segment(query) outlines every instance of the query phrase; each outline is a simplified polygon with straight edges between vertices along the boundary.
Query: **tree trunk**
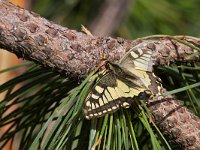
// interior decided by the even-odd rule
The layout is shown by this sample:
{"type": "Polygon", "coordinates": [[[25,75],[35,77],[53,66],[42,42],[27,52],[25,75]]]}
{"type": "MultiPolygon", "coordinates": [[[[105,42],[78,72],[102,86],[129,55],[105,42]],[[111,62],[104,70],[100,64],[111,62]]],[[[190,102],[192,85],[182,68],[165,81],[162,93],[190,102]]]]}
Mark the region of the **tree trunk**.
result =
{"type": "MultiPolygon", "coordinates": [[[[188,61],[187,55],[194,53],[196,50],[189,47],[167,36],[163,36],[162,38],[151,40],[147,38],[139,39],[131,41],[120,38],[115,39],[110,37],[97,37],[89,35],[57,25],[41,17],[37,14],[28,11],[15,6],[8,2],[0,1],[0,47],[15,54],[20,58],[33,61],[53,70],[65,74],[74,78],[83,78],[104,59],[112,61],[117,61],[131,48],[136,45],[140,45],[141,49],[151,49],[154,53],[153,57],[155,60],[155,66],[180,61],[188,61]]],[[[160,127],[161,131],[173,141],[180,144],[183,149],[200,149],[200,122],[199,118],[195,116],[186,108],[172,96],[163,97],[159,96],[157,99],[149,103],[151,110],[154,115],[155,123],[160,127]]],[[[200,43],[199,39],[197,39],[190,37],[176,37],[180,39],[184,39],[187,43],[199,47],[200,43]]],[[[195,56],[191,60],[197,60],[200,58],[195,56]]]]}

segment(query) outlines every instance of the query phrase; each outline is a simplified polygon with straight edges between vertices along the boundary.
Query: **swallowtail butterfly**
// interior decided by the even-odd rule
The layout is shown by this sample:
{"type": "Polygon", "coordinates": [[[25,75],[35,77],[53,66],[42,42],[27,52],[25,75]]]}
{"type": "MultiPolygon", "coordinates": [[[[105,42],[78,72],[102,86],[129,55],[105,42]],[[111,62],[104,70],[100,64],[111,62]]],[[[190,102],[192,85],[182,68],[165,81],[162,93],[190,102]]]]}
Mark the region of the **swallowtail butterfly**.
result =
{"type": "Polygon", "coordinates": [[[106,71],[104,70],[100,75],[93,87],[92,87],[91,91],[86,98],[83,108],[83,112],[86,119],[90,119],[100,117],[106,114],[115,112],[117,110],[122,107],[125,108],[129,107],[135,98],[140,99],[147,99],[152,93],[150,92],[149,87],[151,84],[151,79],[153,62],[152,57],[152,50],[141,50],[140,48],[134,47],[133,49],[129,50],[125,56],[117,63],[108,62],[106,66],[106,71]]]}

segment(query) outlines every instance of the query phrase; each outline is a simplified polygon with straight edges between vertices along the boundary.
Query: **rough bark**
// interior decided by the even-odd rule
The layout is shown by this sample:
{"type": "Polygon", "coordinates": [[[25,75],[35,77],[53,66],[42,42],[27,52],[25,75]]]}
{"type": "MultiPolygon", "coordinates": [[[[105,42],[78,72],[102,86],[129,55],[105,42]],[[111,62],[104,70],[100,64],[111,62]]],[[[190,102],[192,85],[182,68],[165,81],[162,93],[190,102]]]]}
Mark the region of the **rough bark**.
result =
{"type": "MultiPolygon", "coordinates": [[[[15,6],[7,2],[0,1],[0,48],[3,48],[15,54],[19,57],[27,60],[31,60],[53,70],[64,73],[68,76],[81,78],[85,76],[96,66],[100,63],[103,58],[112,61],[117,61],[132,47],[139,44],[142,49],[148,48],[155,52],[154,53],[155,65],[170,64],[168,63],[179,61],[188,61],[187,54],[192,54],[195,50],[179,42],[168,37],[164,37],[159,39],[147,40],[147,38],[139,39],[132,41],[119,38],[115,39],[110,37],[97,37],[78,32],[52,23],[36,14],[15,6]]],[[[152,101],[149,105],[155,117],[155,122],[168,137],[178,143],[180,143],[182,148],[187,149],[200,149],[200,120],[195,116],[186,108],[181,105],[174,97],[168,96],[170,97],[159,97],[157,101],[152,101]]],[[[178,37],[190,43],[199,47],[200,45],[200,40],[190,37],[178,37]]],[[[196,56],[191,58],[196,60],[200,58],[196,56]]]]}
{"type": "Polygon", "coordinates": [[[200,119],[189,111],[183,104],[174,97],[172,96],[162,97],[164,96],[159,96],[157,100],[155,101],[151,101],[149,104],[150,108],[155,120],[156,124],[162,132],[168,139],[171,144],[173,144],[174,148],[188,150],[199,150],[200,148],[200,119]]]}

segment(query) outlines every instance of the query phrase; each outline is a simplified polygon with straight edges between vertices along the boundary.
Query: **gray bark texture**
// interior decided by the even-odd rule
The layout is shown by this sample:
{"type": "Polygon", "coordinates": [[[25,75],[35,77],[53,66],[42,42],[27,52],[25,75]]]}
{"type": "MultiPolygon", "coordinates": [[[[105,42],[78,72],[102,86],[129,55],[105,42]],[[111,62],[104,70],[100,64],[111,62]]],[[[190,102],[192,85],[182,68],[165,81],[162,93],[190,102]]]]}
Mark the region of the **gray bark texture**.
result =
{"type": "MultiPolygon", "coordinates": [[[[154,51],[155,65],[156,66],[173,63],[179,61],[181,62],[188,61],[188,55],[194,53],[194,49],[166,36],[162,38],[151,39],[147,38],[143,38],[135,40],[127,40],[120,38],[115,39],[110,37],[98,37],[68,29],[68,28],[55,24],[45,19],[34,13],[15,6],[9,2],[0,1],[0,47],[15,54],[20,58],[33,61],[45,67],[74,78],[83,78],[88,75],[88,73],[101,63],[102,60],[117,61],[131,48],[136,45],[144,43],[142,49],[148,48],[154,51]]],[[[164,97],[160,96],[155,100],[149,102],[149,106],[154,117],[155,122],[161,130],[170,140],[180,144],[181,149],[200,149],[200,119],[194,115],[175,98],[176,97],[170,96],[164,97]]],[[[182,36],[176,37],[200,48],[200,40],[192,37],[182,36]]],[[[199,60],[199,58],[196,54],[191,60],[199,60]]]]}

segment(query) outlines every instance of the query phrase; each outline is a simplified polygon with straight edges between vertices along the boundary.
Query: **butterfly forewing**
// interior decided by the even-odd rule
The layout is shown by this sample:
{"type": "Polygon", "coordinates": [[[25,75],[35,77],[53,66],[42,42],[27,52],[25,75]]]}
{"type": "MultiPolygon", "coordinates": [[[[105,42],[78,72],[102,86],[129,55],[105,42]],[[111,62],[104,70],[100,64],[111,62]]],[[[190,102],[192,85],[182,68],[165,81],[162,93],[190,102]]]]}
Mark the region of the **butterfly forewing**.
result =
{"type": "Polygon", "coordinates": [[[125,56],[121,59],[120,64],[122,66],[127,69],[132,68],[145,71],[152,72],[153,66],[153,61],[152,57],[153,51],[149,49],[142,50],[142,49],[138,47],[133,47],[135,48],[130,49],[125,56]]]}

